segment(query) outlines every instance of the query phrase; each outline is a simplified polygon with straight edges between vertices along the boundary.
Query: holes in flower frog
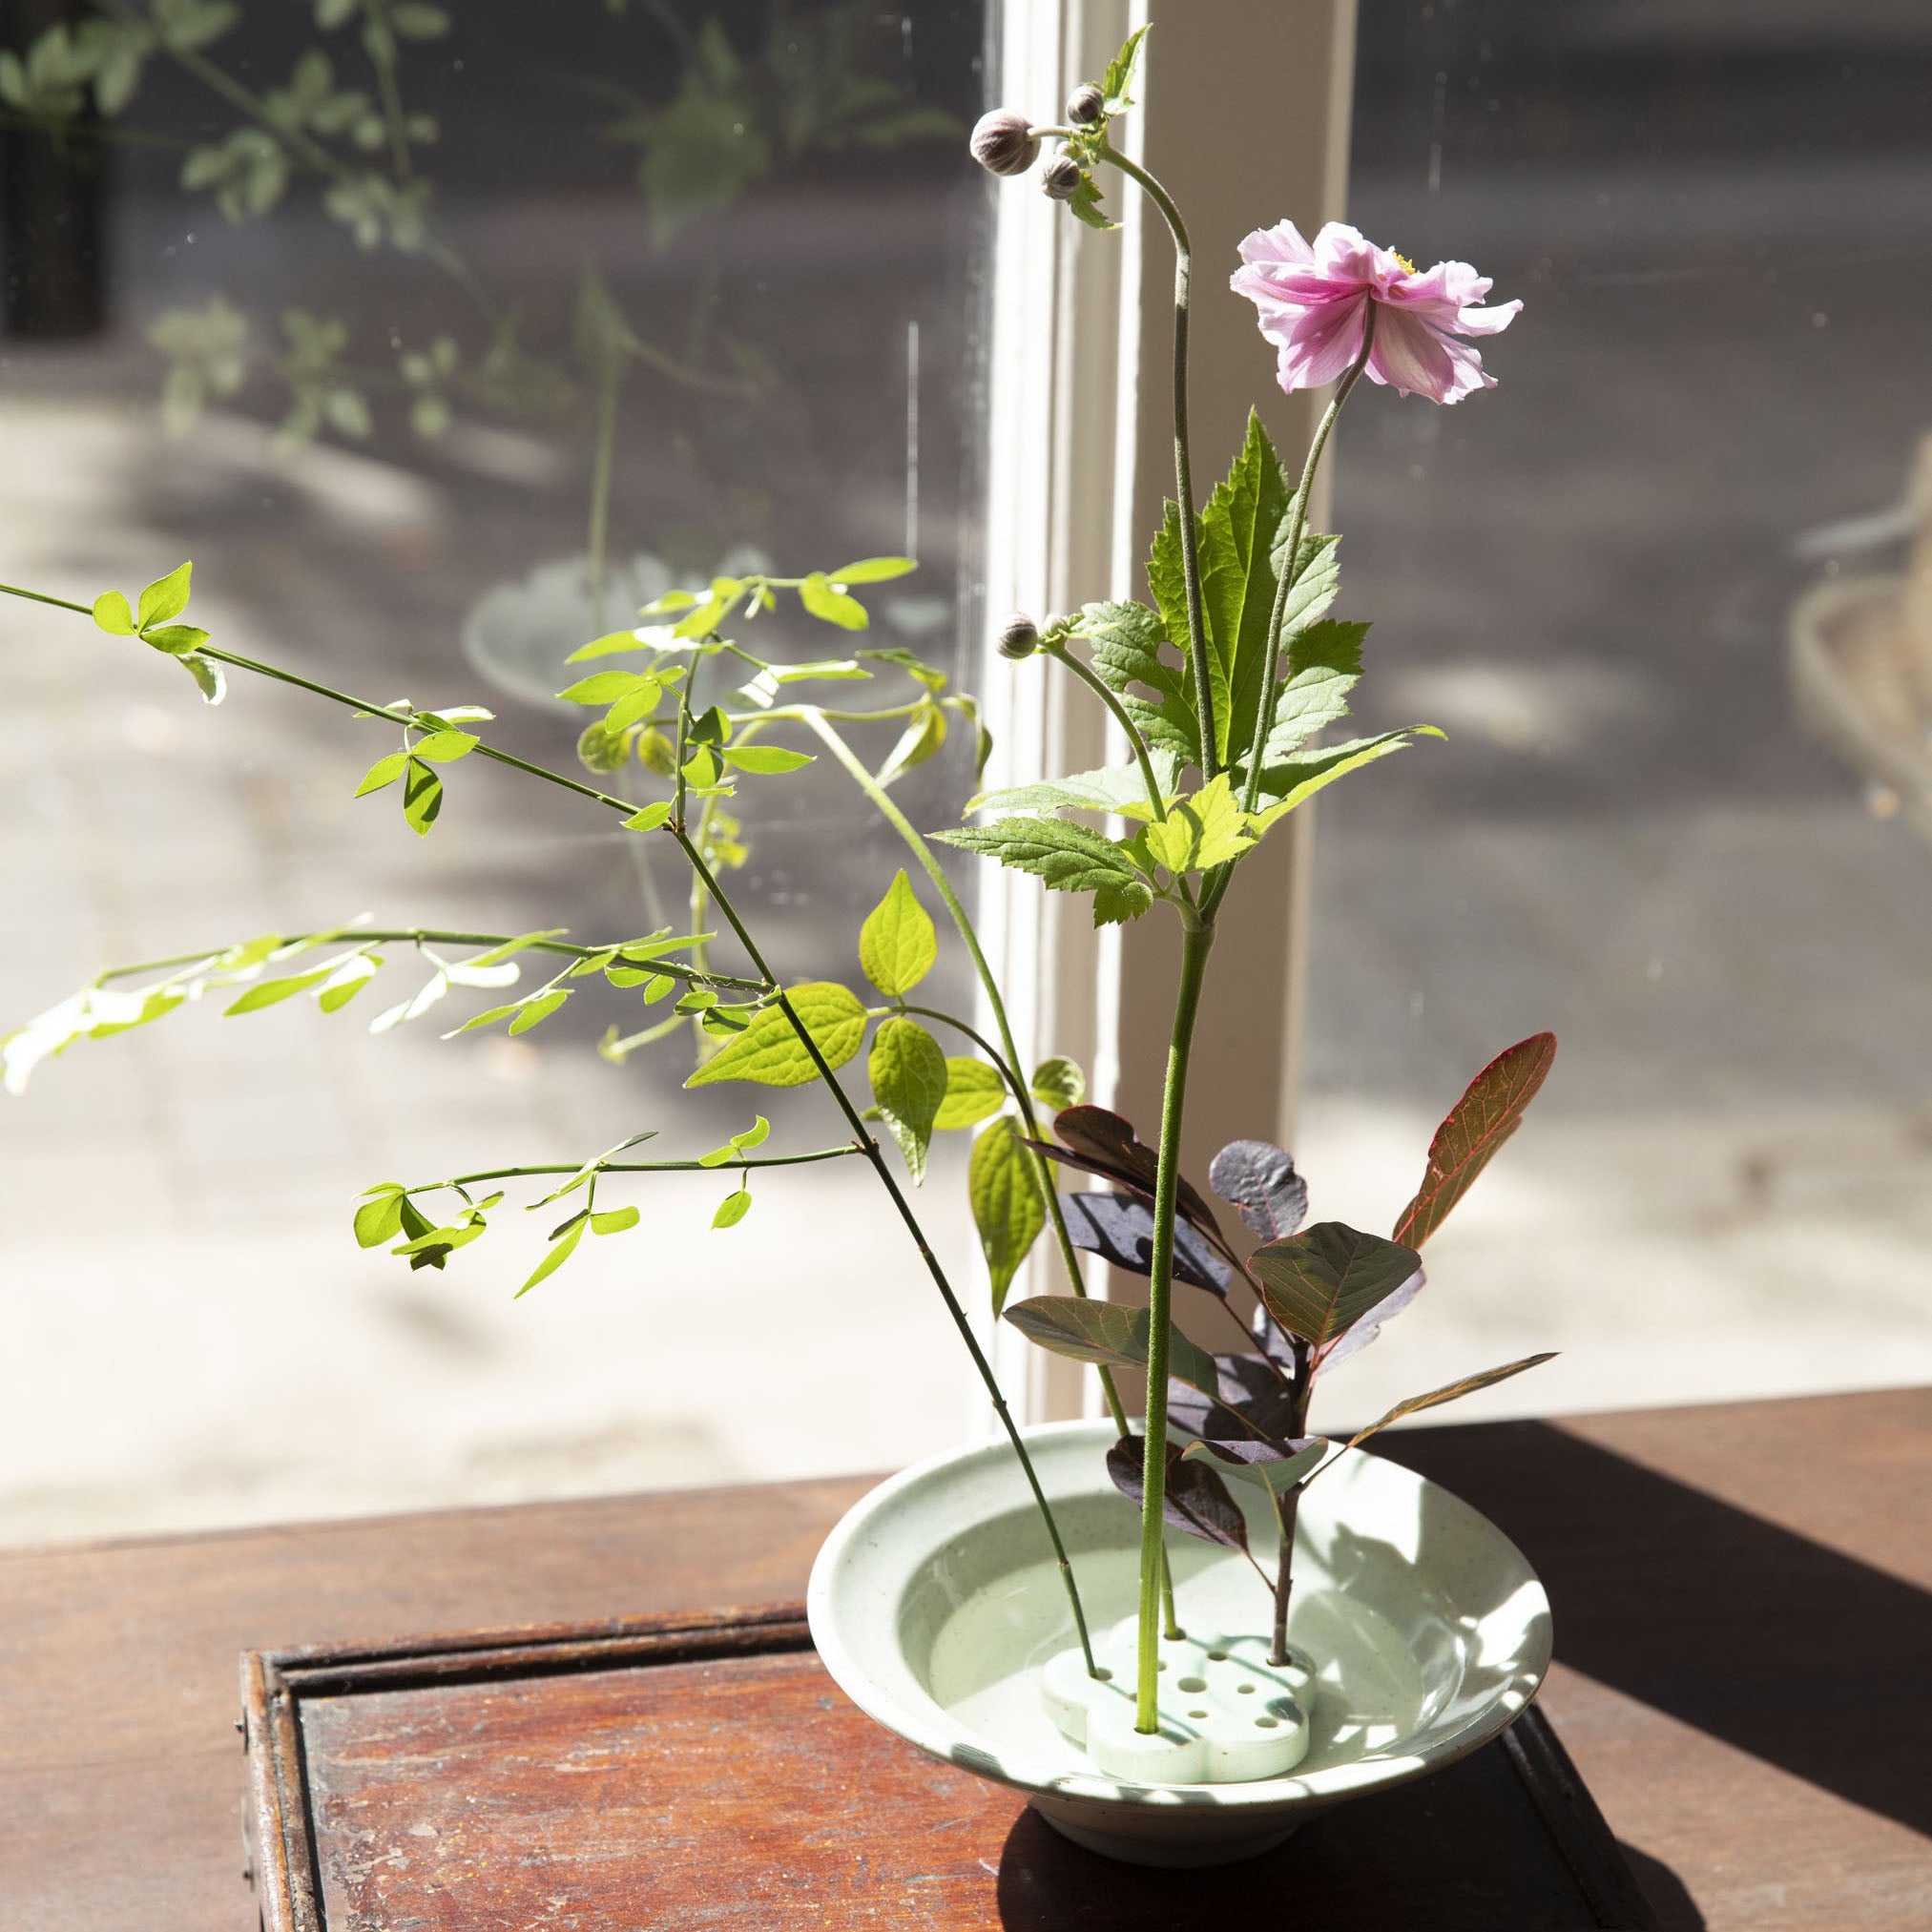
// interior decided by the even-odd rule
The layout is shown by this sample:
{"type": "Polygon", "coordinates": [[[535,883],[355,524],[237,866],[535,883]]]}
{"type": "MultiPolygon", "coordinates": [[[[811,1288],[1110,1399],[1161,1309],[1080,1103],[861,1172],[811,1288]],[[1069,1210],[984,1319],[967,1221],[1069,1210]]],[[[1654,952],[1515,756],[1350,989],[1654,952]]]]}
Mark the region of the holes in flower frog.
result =
{"type": "Polygon", "coordinates": [[[1217,1662],[1227,1661],[1229,1652],[1219,1650],[1207,1652],[1209,1661],[1217,1662]]]}
{"type": "Polygon", "coordinates": [[[1278,1720],[1275,1717],[1263,1715],[1255,1720],[1257,1728],[1268,1729],[1278,1728],[1278,1720]]]}
{"type": "Polygon", "coordinates": [[[1205,1679],[1198,1676],[1186,1676],[1177,1680],[1177,1688],[1183,1692],[1193,1693],[1200,1693],[1207,1688],[1205,1679]]]}
{"type": "Polygon", "coordinates": [[[1194,1710],[1187,1714],[1190,1719],[1202,1720],[1209,1716],[1209,1713],[1205,1710],[1194,1710]]]}
{"type": "Polygon", "coordinates": [[[1242,1682],[1236,1686],[1237,1693],[1241,1694],[1252,1694],[1257,1687],[1251,1682],[1242,1682]]]}

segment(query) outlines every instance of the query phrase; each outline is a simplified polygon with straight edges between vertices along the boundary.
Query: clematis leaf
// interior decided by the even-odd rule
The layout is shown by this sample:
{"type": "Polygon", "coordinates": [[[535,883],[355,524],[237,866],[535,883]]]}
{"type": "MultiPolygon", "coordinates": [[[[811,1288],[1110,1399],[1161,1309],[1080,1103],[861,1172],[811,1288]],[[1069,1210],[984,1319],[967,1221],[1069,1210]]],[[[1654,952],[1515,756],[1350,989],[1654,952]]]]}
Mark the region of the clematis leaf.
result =
{"type": "Polygon", "coordinates": [[[1034,1173],[1009,1115],[996,1118],[976,1137],[968,1163],[968,1199],[991,1280],[992,1305],[997,1318],[1014,1276],[1045,1225],[1046,1215],[1034,1173]]]}
{"type": "Polygon", "coordinates": [[[1031,1092],[1041,1103],[1058,1111],[1078,1104],[1084,1099],[1086,1089],[1085,1075],[1075,1062],[1063,1056],[1053,1056],[1042,1061],[1034,1070],[1028,1084],[1031,1092]]]}
{"type": "MultiPolygon", "coordinates": [[[[1091,668],[1119,700],[1151,748],[1166,755],[1175,767],[1199,763],[1198,733],[1180,656],[1163,615],[1132,601],[1086,604],[1073,621],[1070,634],[1090,641],[1091,668]]],[[[1172,594],[1179,592],[1179,576],[1167,576],[1164,563],[1161,583],[1172,594]]],[[[1184,609],[1176,605],[1183,620],[1178,635],[1185,637],[1184,609]]]]}
{"type": "MultiPolygon", "coordinates": [[[[1210,1464],[1185,1458],[1180,1445],[1169,1441],[1165,1445],[1166,1471],[1162,1515],[1167,1524],[1197,1538],[1247,1553],[1248,1544],[1245,1518],[1220,1475],[1210,1464]]],[[[1120,1437],[1106,1454],[1108,1475],[1117,1489],[1138,1506],[1143,1503],[1146,1444],[1141,1436],[1131,1435],[1120,1437]]]]}
{"type": "Polygon", "coordinates": [[[1263,831],[1333,782],[1389,755],[1409,747],[1416,737],[1443,737],[1444,734],[1434,726],[1415,725],[1318,751],[1303,758],[1291,760],[1265,769],[1258,797],[1263,807],[1252,821],[1263,831]]]}
{"type": "Polygon", "coordinates": [[[935,1130],[945,1131],[967,1128],[1001,1111],[1008,1097],[1006,1083],[998,1071],[987,1063],[969,1056],[954,1056],[946,1059],[947,1090],[934,1121],[935,1130]]]}
{"type": "MultiPolygon", "coordinates": [[[[684,1082],[688,1089],[739,1079],[774,1087],[804,1086],[819,1076],[813,1061],[783,1010],[776,1005],[763,1008],[748,1027],[684,1082]]],[[[789,1002],[828,1065],[835,1070],[849,1062],[861,1049],[867,1024],[866,1008],[850,989],[836,983],[807,983],[788,989],[789,1002]]]]}
{"type": "Polygon", "coordinates": [[[887,998],[903,998],[924,979],[938,958],[935,924],[914,893],[904,869],[898,870],[881,902],[864,920],[859,936],[859,958],[865,976],[887,998]]]}
{"type": "Polygon", "coordinates": [[[867,1065],[871,1087],[883,1121],[899,1145],[915,1186],[924,1182],[933,1125],[947,1091],[948,1076],[945,1054],[930,1034],[914,1021],[894,1017],[883,1022],[877,1030],[867,1065]]]}
{"type": "Polygon", "coordinates": [[[1433,1135],[1423,1184],[1397,1222],[1395,1237],[1419,1248],[1440,1225],[1503,1144],[1513,1134],[1554,1063],[1557,1042],[1552,1032],[1539,1032],[1506,1049],[1480,1071],[1433,1135]]]}
{"type": "Polygon", "coordinates": [[[1150,861],[1177,875],[1211,868],[1239,858],[1255,843],[1255,836],[1233,793],[1231,777],[1225,770],[1195,794],[1175,800],[1166,821],[1148,823],[1139,837],[1139,848],[1150,861]]]}

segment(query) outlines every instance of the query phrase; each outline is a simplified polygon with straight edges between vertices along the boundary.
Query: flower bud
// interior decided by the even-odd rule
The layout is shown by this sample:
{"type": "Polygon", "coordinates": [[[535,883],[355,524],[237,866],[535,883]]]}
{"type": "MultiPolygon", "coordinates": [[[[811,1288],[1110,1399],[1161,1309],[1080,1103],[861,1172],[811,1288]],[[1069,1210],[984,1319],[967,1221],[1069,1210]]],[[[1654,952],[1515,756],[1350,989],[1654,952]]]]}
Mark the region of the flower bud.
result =
{"type": "Polygon", "coordinates": [[[577,745],[577,755],[582,764],[592,773],[606,774],[619,770],[630,760],[631,749],[626,733],[609,731],[600,721],[587,727],[580,735],[577,745]]]}
{"type": "Polygon", "coordinates": [[[1042,187],[1049,197],[1057,200],[1069,200],[1077,193],[1084,178],[1084,172],[1076,157],[1063,152],[1047,165],[1041,176],[1042,187]]]}
{"type": "Polygon", "coordinates": [[[1021,661],[1031,654],[1039,646],[1039,633],[1033,621],[1023,613],[1014,613],[1006,619],[997,635],[996,644],[1000,654],[1008,660],[1021,661]]]}
{"type": "Polygon", "coordinates": [[[1086,82],[1077,87],[1069,97],[1066,108],[1067,119],[1077,126],[1089,126],[1102,119],[1104,114],[1105,98],[1101,89],[1095,83],[1086,82]]]}
{"type": "Polygon", "coordinates": [[[987,113],[977,123],[968,142],[973,158],[989,173],[1004,177],[1023,174],[1033,165],[1040,152],[1040,140],[1031,134],[1028,117],[1013,110],[1002,109],[987,113]]]}

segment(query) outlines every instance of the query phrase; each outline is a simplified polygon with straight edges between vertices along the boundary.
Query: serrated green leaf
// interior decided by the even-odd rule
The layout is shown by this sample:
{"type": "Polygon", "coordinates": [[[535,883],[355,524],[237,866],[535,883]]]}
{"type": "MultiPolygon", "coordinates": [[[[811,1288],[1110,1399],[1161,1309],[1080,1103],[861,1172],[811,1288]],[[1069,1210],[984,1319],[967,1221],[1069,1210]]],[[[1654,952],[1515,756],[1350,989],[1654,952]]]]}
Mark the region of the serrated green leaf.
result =
{"type": "Polygon", "coordinates": [[[780,775],[800,769],[814,761],[814,755],[774,745],[745,745],[727,749],[724,755],[726,766],[754,775],[780,775]]]}
{"type": "Polygon", "coordinates": [[[1223,772],[1194,795],[1176,801],[1164,821],[1149,822],[1140,836],[1140,846],[1150,859],[1176,875],[1208,869],[1240,857],[1256,840],[1234,794],[1230,773],[1223,772]]]}
{"type": "Polygon", "coordinates": [[[402,778],[409,762],[409,754],[398,751],[382,758],[371,766],[354,794],[355,798],[361,798],[384,788],[402,778]]]}
{"type": "MultiPolygon", "coordinates": [[[[1152,750],[1168,755],[1174,767],[1198,763],[1198,734],[1180,650],[1160,615],[1136,602],[1116,601],[1085,605],[1071,626],[1072,634],[1090,640],[1092,669],[1113,692],[1152,750]]],[[[1153,580],[1164,554],[1158,543],[1149,566],[1150,580],[1153,580]]],[[[1172,594],[1179,596],[1178,551],[1175,548],[1172,594]]],[[[1180,619],[1179,638],[1186,635],[1184,612],[1175,604],[1180,619]]]]}
{"type": "Polygon", "coordinates": [[[134,613],[124,593],[117,591],[111,591],[100,594],[93,602],[93,616],[97,627],[111,635],[134,635],[136,629],[134,613]]]}
{"type": "Polygon", "coordinates": [[[144,632],[152,625],[163,623],[180,614],[189,601],[193,562],[185,562],[162,577],[156,579],[141,591],[135,614],[135,627],[144,632]]]}
{"type": "Polygon", "coordinates": [[[1008,1090],[1000,1072],[985,1062],[969,1056],[947,1057],[947,1091],[933,1122],[937,1131],[958,1130],[972,1126],[1001,1111],[1008,1097],[1008,1090]]]}
{"type": "Polygon", "coordinates": [[[912,1020],[895,1018],[884,1021],[877,1031],[867,1066],[871,1088],[883,1120],[900,1147],[914,1185],[923,1184],[931,1134],[949,1084],[945,1053],[927,1031],[912,1020]]]}
{"type": "MultiPolygon", "coordinates": [[[[688,1089],[739,1079],[777,1088],[804,1085],[818,1077],[815,1065],[782,1008],[774,1005],[763,1009],[748,1028],[683,1083],[688,1089]]],[[[809,983],[787,989],[789,1002],[826,1062],[834,1070],[849,1062],[861,1049],[867,1023],[865,1008],[848,988],[836,983],[809,983]]]]}
{"type": "Polygon", "coordinates": [[[1073,215],[1086,225],[1099,232],[1111,232],[1122,225],[1109,218],[1104,211],[1099,190],[1091,173],[1084,176],[1066,204],[1073,215]]]}
{"type": "Polygon", "coordinates": [[[1111,116],[1132,104],[1127,91],[1132,80],[1142,43],[1150,29],[1144,24],[1130,34],[1105,71],[1100,86],[1105,113],[1111,116]]]}
{"type": "Polygon", "coordinates": [[[258,1010],[288,999],[330,978],[332,968],[325,968],[316,971],[260,982],[251,987],[225,1009],[224,1016],[235,1016],[258,1010]]]}
{"type": "Polygon", "coordinates": [[[712,1224],[714,1229],[725,1229],[736,1225],[744,1218],[751,1207],[753,1197],[747,1190],[740,1188],[726,1197],[715,1214],[712,1224]]]}
{"type": "Polygon", "coordinates": [[[990,1278],[993,1312],[999,1315],[1014,1276],[1044,1227],[1047,1218],[1039,1183],[1011,1116],[1003,1115],[991,1121],[975,1139],[968,1165],[968,1199],[990,1278]]]}
{"type": "Polygon", "coordinates": [[[858,631],[869,628],[869,617],[863,606],[856,599],[835,587],[822,573],[814,572],[805,577],[798,589],[800,602],[807,613],[821,620],[846,630],[858,631]]]}
{"type": "Polygon", "coordinates": [[[572,1256],[590,1220],[588,1215],[579,1215],[570,1222],[558,1237],[554,1237],[547,1253],[536,1268],[511,1298],[518,1298],[554,1273],[572,1256]]]}
{"type": "Polygon", "coordinates": [[[863,559],[824,573],[834,585],[865,584],[893,580],[918,569],[915,559],[900,556],[883,556],[863,559]]]}
{"type": "MultiPolygon", "coordinates": [[[[1284,644],[1285,677],[1278,689],[1269,734],[1264,748],[1264,766],[1282,761],[1321,730],[1348,714],[1347,697],[1361,674],[1361,648],[1369,624],[1326,618],[1307,625],[1284,644]]],[[[1236,761],[1245,765],[1245,751],[1236,761]]]]}
{"type": "Polygon", "coordinates": [[[1056,820],[1010,818],[984,827],[968,827],[934,835],[943,841],[996,859],[1000,863],[1041,877],[1050,890],[1092,893],[1095,925],[1118,923],[1138,917],[1152,902],[1152,890],[1124,848],[1083,826],[1056,820]]]}
{"type": "MultiPolygon", "coordinates": [[[[1113,1366],[1146,1368],[1151,1328],[1149,1311],[1117,1303],[1069,1297],[1034,1297],[1015,1306],[1004,1317],[1036,1343],[1070,1359],[1113,1366]]],[[[1170,1375],[1211,1398],[1219,1398],[1218,1371],[1214,1358],[1175,1327],[1170,1337],[1170,1375]]]]}
{"type": "Polygon", "coordinates": [[[904,869],[899,869],[883,899],[862,924],[858,947],[861,966],[870,983],[888,998],[904,998],[924,978],[938,957],[935,924],[915,896],[904,869]]]}
{"type": "Polygon", "coordinates": [[[1034,1069],[1029,1084],[1030,1091],[1036,1099],[1056,1112],[1081,1103],[1086,1096],[1086,1078],[1076,1062],[1063,1056],[1054,1056],[1044,1060],[1034,1069]]]}
{"type": "Polygon", "coordinates": [[[1328,748],[1265,770],[1260,790],[1261,809],[1252,821],[1263,831],[1329,784],[1393,753],[1407,747],[1414,737],[1444,737],[1437,727],[1420,725],[1395,730],[1373,737],[1328,748]]]}
{"type": "MultiPolygon", "coordinates": [[[[1152,812],[1144,776],[1136,759],[1123,764],[1072,775],[1063,779],[1037,782],[978,795],[968,800],[965,811],[1040,812],[1081,810],[1122,816],[1138,821],[1151,820],[1152,812]]],[[[1173,758],[1167,752],[1156,752],[1151,758],[1165,803],[1173,798],[1173,758]]]]}

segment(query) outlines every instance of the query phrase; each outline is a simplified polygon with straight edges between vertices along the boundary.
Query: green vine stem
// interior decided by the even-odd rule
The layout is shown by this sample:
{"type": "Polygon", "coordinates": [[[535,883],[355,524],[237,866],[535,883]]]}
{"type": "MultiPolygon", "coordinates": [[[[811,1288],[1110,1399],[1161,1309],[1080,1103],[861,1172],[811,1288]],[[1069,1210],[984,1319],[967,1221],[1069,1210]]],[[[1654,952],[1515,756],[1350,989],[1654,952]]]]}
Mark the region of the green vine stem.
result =
{"type": "MultiPolygon", "coordinates": [[[[759,1156],[737,1154],[728,1163],[707,1163],[693,1159],[648,1162],[603,1161],[597,1164],[596,1174],[714,1173],[722,1165],[734,1171],[804,1165],[864,1154],[864,1147],[855,1143],[793,1154],[759,1156]]],[[[417,1195],[451,1189],[459,1190],[493,1180],[577,1174],[582,1171],[582,1162],[515,1166],[477,1172],[408,1188],[405,1192],[417,1195]]]]}
{"type": "Polygon", "coordinates": [[[1257,809],[1267,737],[1272,723],[1272,698],[1278,671],[1282,629],[1287,600],[1297,576],[1297,557],[1305,530],[1311,491],[1325,446],[1342,408],[1366,367],[1374,341],[1378,304],[1366,302],[1362,350],[1339,384],[1311,442],[1298,489],[1291,505],[1287,548],[1278,579],[1269,623],[1261,683],[1262,701],[1257,709],[1242,807],[1251,814],[1257,809]]]}
{"type": "MultiPolygon", "coordinates": [[[[1021,1465],[1051,1544],[1090,1676],[1098,1674],[1084,1610],[1064,1542],[1028,1449],[994,1374],[944,1268],[897,1181],[875,1136],[871,1135],[833,1070],[782,988],[775,1000],[855,1135],[925,1265],[981,1380],[1021,1465]]],[[[685,832],[675,821],[666,828],[677,841],[691,866],[703,877],[710,896],[758,973],[770,977],[770,968],[730,900],[685,832]]]]}

